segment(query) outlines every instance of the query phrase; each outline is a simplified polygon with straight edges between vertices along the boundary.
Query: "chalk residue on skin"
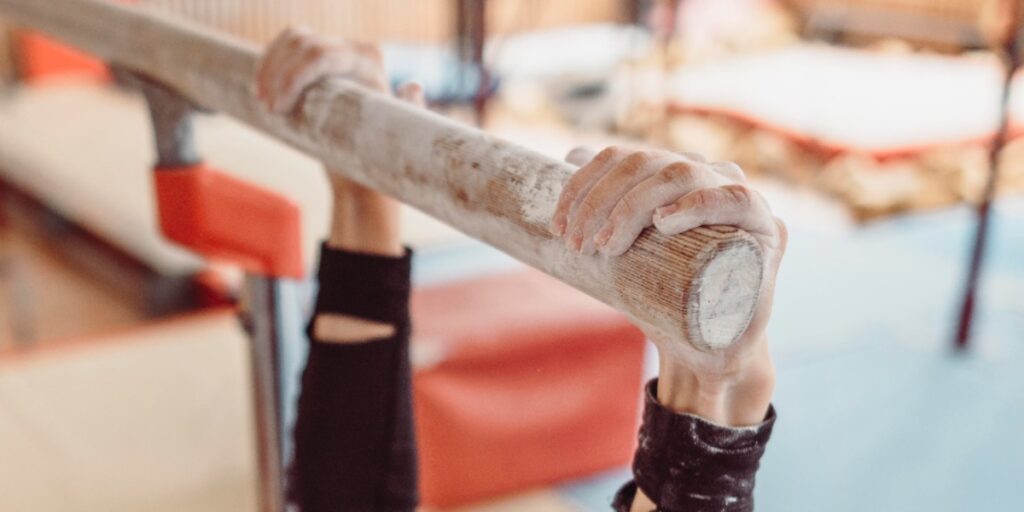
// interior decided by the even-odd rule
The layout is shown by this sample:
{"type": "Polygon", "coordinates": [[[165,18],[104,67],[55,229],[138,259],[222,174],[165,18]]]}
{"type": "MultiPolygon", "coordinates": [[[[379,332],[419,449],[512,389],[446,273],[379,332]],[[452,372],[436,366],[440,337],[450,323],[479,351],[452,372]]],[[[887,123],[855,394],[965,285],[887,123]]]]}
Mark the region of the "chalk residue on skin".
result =
{"type": "MultiPolygon", "coordinates": [[[[347,93],[358,93],[358,89],[338,78],[329,77],[320,80],[316,86],[311,88],[305,93],[304,100],[301,104],[301,113],[312,133],[330,136],[327,129],[331,120],[331,115],[335,113],[333,106],[339,102],[338,98],[347,93]]],[[[353,115],[354,111],[348,114],[353,115]]]]}

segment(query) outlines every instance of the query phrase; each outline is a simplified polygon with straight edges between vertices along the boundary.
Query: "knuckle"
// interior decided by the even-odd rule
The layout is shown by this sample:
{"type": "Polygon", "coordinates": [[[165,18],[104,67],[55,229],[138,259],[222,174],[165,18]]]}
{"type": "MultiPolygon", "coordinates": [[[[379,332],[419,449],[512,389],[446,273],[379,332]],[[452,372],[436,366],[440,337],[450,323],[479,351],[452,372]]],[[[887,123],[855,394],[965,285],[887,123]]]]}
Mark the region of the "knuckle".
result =
{"type": "Polygon", "coordinates": [[[747,187],[743,185],[734,184],[732,185],[727,185],[722,187],[723,192],[727,195],[730,200],[739,206],[746,208],[752,206],[755,201],[754,193],[747,187]]]}
{"type": "Polygon", "coordinates": [[[719,198],[714,189],[704,189],[694,193],[689,196],[688,201],[693,209],[702,209],[715,207],[720,203],[719,198]]]}
{"type": "Polygon", "coordinates": [[[601,151],[594,159],[595,162],[600,163],[606,163],[619,156],[623,151],[621,147],[615,146],[610,146],[601,151]]]}
{"type": "Polygon", "coordinates": [[[688,182],[693,179],[696,171],[693,165],[687,162],[675,162],[660,170],[657,174],[659,180],[664,184],[683,182],[688,182]]]}
{"type": "Polygon", "coordinates": [[[279,43],[287,43],[294,39],[298,36],[298,32],[296,28],[292,26],[289,26],[279,33],[274,40],[274,42],[279,43]]]}
{"type": "Polygon", "coordinates": [[[287,34],[287,47],[291,50],[296,50],[305,45],[307,37],[303,35],[298,33],[294,33],[287,34]]]}
{"type": "Polygon", "coordinates": [[[314,61],[319,60],[323,58],[328,55],[330,49],[327,45],[321,44],[312,44],[305,49],[305,54],[306,60],[310,61],[314,61]]]}
{"type": "Polygon", "coordinates": [[[642,151],[638,151],[630,154],[623,161],[621,166],[622,170],[632,173],[637,172],[646,164],[655,157],[653,153],[642,151]]]}

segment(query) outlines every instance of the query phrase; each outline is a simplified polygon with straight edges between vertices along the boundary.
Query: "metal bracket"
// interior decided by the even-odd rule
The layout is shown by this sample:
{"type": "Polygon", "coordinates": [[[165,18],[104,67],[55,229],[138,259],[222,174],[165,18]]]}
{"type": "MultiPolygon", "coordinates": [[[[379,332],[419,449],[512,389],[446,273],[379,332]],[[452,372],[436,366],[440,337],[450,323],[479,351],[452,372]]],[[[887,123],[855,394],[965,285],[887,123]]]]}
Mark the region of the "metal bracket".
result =
{"type": "Polygon", "coordinates": [[[194,113],[204,111],[196,104],[160,83],[145,76],[115,65],[111,69],[116,82],[139,91],[145,96],[153,126],[157,156],[156,169],[170,169],[195,165],[201,162],[195,142],[194,123],[194,113]]]}
{"type": "MultiPolygon", "coordinates": [[[[241,320],[249,332],[259,480],[259,511],[264,512],[281,512],[285,511],[283,454],[284,450],[280,353],[284,336],[281,331],[279,279],[250,275],[246,281],[246,290],[249,302],[241,320]]],[[[194,114],[204,110],[191,101],[157,81],[117,66],[112,66],[113,75],[119,83],[141,91],[147,102],[154,132],[157,153],[156,172],[172,172],[176,169],[190,168],[201,163],[195,140],[194,114]]]]}

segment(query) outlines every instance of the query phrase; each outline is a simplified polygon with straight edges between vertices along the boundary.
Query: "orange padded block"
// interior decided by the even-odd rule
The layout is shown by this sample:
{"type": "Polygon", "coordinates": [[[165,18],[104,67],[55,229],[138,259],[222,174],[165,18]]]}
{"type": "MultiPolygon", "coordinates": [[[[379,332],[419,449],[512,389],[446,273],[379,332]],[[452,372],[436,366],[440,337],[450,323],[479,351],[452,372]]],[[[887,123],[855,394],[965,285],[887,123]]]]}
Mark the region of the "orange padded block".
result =
{"type": "Polygon", "coordinates": [[[623,315],[549,277],[532,270],[486,277],[417,291],[413,297],[414,353],[431,355],[436,362],[419,365],[414,377],[416,423],[420,447],[421,490],[424,505],[452,506],[556,482],[627,464],[631,460],[638,423],[645,338],[623,315]]]}
{"type": "Polygon", "coordinates": [[[111,78],[106,65],[101,61],[77,50],[31,31],[24,30],[16,33],[15,38],[21,79],[28,83],[38,83],[51,78],[70,76],[105,82],[111,78]]]}
{"type": "Polygon", "coordinates": [[[163,233],[170,239],[207,257],[226,260],[241,266],[247,271],[269,276],[302,278],[304,274],[301,253],[301,210],[292,201],[280,195],[218,171],[203,164],[190,167],[155,172],[155,182],[160,224],[163,233]]]}
{"type": "MultiPolygon", "coordinates": [[[[15,36],[21,79],[28,83],[38,83],[50,78],[69,76],[106,82],[111,79],[109,68],[99,59],[30,30],[15,31],[15,36]]],[[[138,3],[138,0],[113,0],[117,3],[131,4],[138,3]]]]}

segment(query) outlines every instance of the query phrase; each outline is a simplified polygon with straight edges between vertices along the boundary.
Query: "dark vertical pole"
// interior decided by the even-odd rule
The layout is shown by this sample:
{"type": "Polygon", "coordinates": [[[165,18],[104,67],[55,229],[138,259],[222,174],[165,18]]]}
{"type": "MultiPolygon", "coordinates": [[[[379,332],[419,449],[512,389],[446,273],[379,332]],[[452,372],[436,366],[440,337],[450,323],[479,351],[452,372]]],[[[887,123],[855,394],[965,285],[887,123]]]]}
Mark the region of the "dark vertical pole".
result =
{"type": "Polygon", "coordinates": [[[9,220],[6,205],[10,204],[7,198],[9,185],[0,176],[0,237],[4,236],[9,226],[9,220]]]}
{"type": "Polygon", "coordinates": [[[1017,45],[1020,26],[1020,7],[1017,0],[1010,0],[1010,25],[1007,32],[995,49],[1004,64],[1006,74],[1004,82],[999,127],[989,149],[989,173],[981,200],[977,207],[978,220],[973,248],[971,254],[966,284],[955,341],[955,350],[962,351],[966,349],[970,338],[972,325],[976,308],[976,299],[979,279],[984,256],[991,216],[991,207],[996,191],[999,172],[999,157],[1009,138],[1009,103],[1013,76],[1020,63],[1017,45]]]}
{"type": "Polygon", "coordinates": [[[460,80],[464,86],[467,82],[464,70],[466,64],[471,63],[478,80],[477,90],[473,99],[474,112],[476,124],[482,126],[486,118],[486,112],[490,82],[490,75],[484,59],[484,52],[487,34],[486,19],[486,0],[460,0],[456,3],[457,7],[456,18],[456,37],[457,53],[462,69],[460,69],[460,80]]]}
{"type": "Polygon", "coordinates": [[[643,6],[644,0],[623,0],[621,7],[621,11],[625,20],[633,25],[642,26],[644,25],[643,14],[643,6]]]}
{"type": "Polygon", "coordinates": [[[470,2],[473,9],[473,14],[472,18],[475,22],[472,28],[473,54],[473,61],[479,78],[478,90],[474,99],[474,110],[476,124],[482,127],[486,121],[487,105],[490,86],[490,75],[484,59],[484,50],[487,36],[486,9],[487,0],[475,0],[470,2]]]}

